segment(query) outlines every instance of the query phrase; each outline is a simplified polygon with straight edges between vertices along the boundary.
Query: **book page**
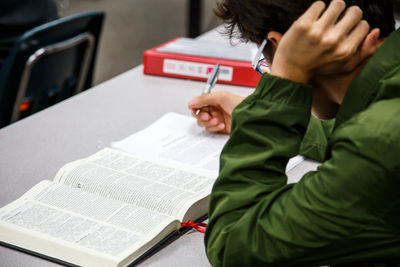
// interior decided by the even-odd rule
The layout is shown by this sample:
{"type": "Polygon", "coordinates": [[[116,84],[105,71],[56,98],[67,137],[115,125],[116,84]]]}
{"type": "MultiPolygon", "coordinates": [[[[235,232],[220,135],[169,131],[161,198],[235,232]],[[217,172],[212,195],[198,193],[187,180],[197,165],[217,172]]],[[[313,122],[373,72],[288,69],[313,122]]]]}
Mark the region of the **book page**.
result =
{"type": "MultiPolygon", "coordinates": [[[[189,207],[198,201],[208,196],[210,192],[215,179],[200,172],[194,172],[190,170],[182,168],[175,168],[170,165],[161,164],[154,161],[147,161],[121,151],[106,148],[87,158],[70,163],[66,165],[60,170],[56,176],[55,181],[70,187],[75,188],[107,198],[131,204],[146,209],[173,217],[181,220],[189,207]]],[[[198,217],[205,215],[200,213],[198,217]]]]}
{"type": "Polygon", "coordinates": [[[219,168],[219,156],[229,136],[222,134],[215,134],[207,132],[196,124],[196,120],[192,117],[187,116],[175,113],[168,113],[145,129],[134,134],[118,142],[112,143],[111,147],[142,157],[157,159],[168,163],[179,164],[195,169],[209,172],[212,176],[217,177],[219,168]]]}
{"type": "MultiPolygon", "coordinates": [[[[62,247],[67,247],[82,253],[92,254],[96,257],[122,260],[127,255],[138,249],[174,222],[174,219],[163,214],[148,210],[134,205],[130,205],[116,200],[109,199],[61,184],[48,181],[43,181],[34,187],[18,200],[0,209],[0,240],[46,254],[45,250],[50,248],[36,244],[38,242],[52,241],[62,247]],[[34,238],[36,237],[43,241],[36,241],[34,245],[28,243],[27,233],[34,238]],[[6,229],[13,229],[17,232],[11,236],[7,234],[6,229]],[[26,233],[22,237],[14,236],[18,231],[26,233]],[[23,244],[14,244],[22,241],[23,244]]],[[[178,227],[179,223],[175,222],[174,228],[178,227]]],[[[48,253],[54,256],[53,251],[48,253]]],[[[65,257],[59,255],[60,259],[65,257]]]]}
{"type": "MultiPolygon", "coordinates": [[[[219,166],[219,157],[222,150],[229,137],[228,135],[223,134],[209,133],[203,128],[198,126],[195,118],[175,113],[168,113],[145,129],[134,134],[118,142],[112,143],[112,147],[141,157],[154,158],[168,163],[177,164],[181,164],[197,170],[207,171],[216,178],[218,176],[219,166]]],[[[301,156],[297,156],[290,159],[286,168],[286,173],[305,159],[301,156]]]]}

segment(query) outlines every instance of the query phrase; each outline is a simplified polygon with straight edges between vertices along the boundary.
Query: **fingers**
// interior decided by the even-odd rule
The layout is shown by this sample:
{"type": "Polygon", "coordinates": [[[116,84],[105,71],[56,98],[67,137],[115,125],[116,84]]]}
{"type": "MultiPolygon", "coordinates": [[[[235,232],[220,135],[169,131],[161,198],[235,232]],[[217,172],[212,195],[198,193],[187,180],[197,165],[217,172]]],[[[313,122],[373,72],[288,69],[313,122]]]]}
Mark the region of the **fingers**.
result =
{"type": "Polygon", "coordinates": [[[212,132],[225,132],[225,124],[223,123],[218,124],[217,126],[207,127],[206,128],[207,131],[212,132]]]}
{"type": "Polygon", "coordinates": [[[218,93],[216,92],[217,93],[206,94],[198,96],[192,99],[188,104],[189,108],[192,109],[198,109],[202,107],[212,105],[218,103],[218,93]]]}
{"type": "Polygon", "coordinates": [[[344,36],[350,33],[360,22],[362,18],[362,10],[357,6],[352,6],[346,9],[346,3],[342,0],[333,0],[330,4],[317,23],[319,24],[321,29],[327,29],[333,26],[333,30],[336,36],[344,36]],[[343,16],[340,18],[341,14],[343,16]]]}
{"type": "Polygon", "coordinates": [[[368,34],[369,30],[369,24],[364,20],[360,20],[356,25],[351,31],[350,33],[346,34],[347,36],[339,43],[337,47],[338,59],[341,60],[345,60],[350,59],[356,55],[360,51],[359,49],[361,45],[365,39],[368,34]]]}
{"type": "Polygon", "coordinates": [[[341,0],[335,0],[330,3],[330,4],[319,20],[318,22],[321,24],[322,28],[326,28],[335,23],[338,19],[344,10],[345,10],[346,6],[345,2],[341,0]]]}
{"type": "Polygon", "coordinates": [[[206,127],[207,131],[214,132],[218,132],[222,131],[222,133],[225,129],[225,124],[222,117],[219,113],[211,111],[211,114],[207,112],[201,111],[197,116],[197,124],[202,127],[206,127]]]}
{"type": "Polygon", "coordinates": [[[338,60],[345,60],[350,59],[358,53],[358,49],[367,35],[369,30],[369,24],[364,20],[362,20],[362,10],[357,6],[352,6],[347,9],[344,1],[340,0],[333,0],[331,3],[319,21],[319,22],[327,31],[330,26],[330,34],[327,34],[325,38],[325,44],[328,46],[335,47],[338,60]],[[341,15],[343,16],[338,20],[341,15]],[[342,13],[346,9],[346,12],[342,13]]]}
{"type": "Polygon", "coordinates": [[[360,45],[363,41],[367,35],[369,31],[369,25],[365,20],[361,20],[357,25],[351,32],[348,36],[345,41],[346,44],[347,42],[349,47],[350,46],[354,49],[356,50],[360,45]]]}
{"type": "Polygon", "coordinates": [[[324,11],[326,6],[324,2],[320,1],[317,1],[313,3],[301,17],[302,20],[317,21],[320,16],[323,11],[324,11]]]}
{"type": "Polygon", "coordinates": [[[224,111],[224,112],[231,113],[234,108],[242,101],[243,101],[244,97],[223,91],[218,91],[216,92],[195,97],[188,103],[189,109],[198,109],[202,107],[208,106],[213,107],[217,107],[224,111]]]}
{"type": "Polygon", "coordinates": [[[190,101],[188,105],[191,110],[193,115],[197,120],[198,125],[204,127],[211,132],[219,132],[227,134],[230,132],[230,125],[232,113],[233,109],[241,102],[243,101],[244,97],[223,91],[219,91],[213,93],[199,96],[194,98],[190,101]],[[199,110],[201,111],[196,115],[196,112],[199,110]]]}
{"type": "Polygon", "coordinates": [[[346,33],[350,32],[360,21],[362,18],[362,10],[357,6],[350,6],[345,12],[342,18],[338,21],[336,25],[336,29],[341,32],[346,33]]]}
{"type": "Polygon", "coordinates": [[[212,118],[209,122],[209,125],[207,126],[206,127],[207,130],[211,132],[217,132],[224,131],[225,127],[224,119],[222,114],[219,112],[212,109],[211,108],[210,113],[212,118]]]}
{"type": "MultiPolygon", "coordinates": [[[[200,111],[200,114],[199,112],[197,116],[196,113],[197,110],[192,110],[192,115],[197,118],[198,121],[202,121],[202,122],[204,121],[205,122],[210,120],[211,119],[211,115],[206,111],[205,110],[200,111]]],[[[202,124],[201,126],[203,126],[202,124]]]]}

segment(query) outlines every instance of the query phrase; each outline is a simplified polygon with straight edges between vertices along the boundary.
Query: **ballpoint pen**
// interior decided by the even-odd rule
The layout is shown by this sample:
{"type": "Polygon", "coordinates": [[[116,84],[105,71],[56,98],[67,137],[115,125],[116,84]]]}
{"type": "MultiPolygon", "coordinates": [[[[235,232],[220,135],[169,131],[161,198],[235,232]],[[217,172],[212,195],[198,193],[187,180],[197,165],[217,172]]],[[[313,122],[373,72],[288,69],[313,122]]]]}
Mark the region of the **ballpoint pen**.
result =
{"type": "MultiPolygon", "coordinates": [[[[214,86],[216,83],[218,79],[219,69],[220,71],[220,65],[218,64],[216,64],[211,73],[206,83],[206,85],[202,92],[202,95],[207,94],[209,94],[211,90],[214,86]]],[[[197,109],[195,114],[198,115],[203,108],[199,108],[201,109],[197,109]]]]}

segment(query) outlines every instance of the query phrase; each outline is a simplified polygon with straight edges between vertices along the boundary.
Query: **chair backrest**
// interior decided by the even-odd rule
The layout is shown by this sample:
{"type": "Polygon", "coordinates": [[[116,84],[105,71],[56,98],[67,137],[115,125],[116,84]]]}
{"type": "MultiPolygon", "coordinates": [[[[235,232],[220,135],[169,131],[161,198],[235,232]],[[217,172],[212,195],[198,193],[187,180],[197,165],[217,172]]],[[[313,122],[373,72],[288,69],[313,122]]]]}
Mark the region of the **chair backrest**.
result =
{"type": "Polygon", "coordinates": [[[91,87],[94,69],[94,62],[105,12],[99,11],[93,11],[58,19],[34,28],[23,34],[15,44],[3,65],[0,75],[0,128],[67,98],[83,90],[91,87]]]}

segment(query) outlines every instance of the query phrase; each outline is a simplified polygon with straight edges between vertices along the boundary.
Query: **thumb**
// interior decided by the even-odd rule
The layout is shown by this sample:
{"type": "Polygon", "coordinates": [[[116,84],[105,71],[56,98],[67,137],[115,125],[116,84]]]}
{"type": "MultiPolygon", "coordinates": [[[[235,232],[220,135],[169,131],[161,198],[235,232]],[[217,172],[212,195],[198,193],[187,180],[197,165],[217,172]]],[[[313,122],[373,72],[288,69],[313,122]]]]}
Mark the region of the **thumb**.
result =
{"type": "Polygon", "coordinates": [[[361,54],[361,58],[363,59],[367,58],[371,56],[375,53],[378,48],[379,38],[380,34],[380,30],[377,28],[375,28],[367,35],[362,45],[360,50],[361,54]]]}

